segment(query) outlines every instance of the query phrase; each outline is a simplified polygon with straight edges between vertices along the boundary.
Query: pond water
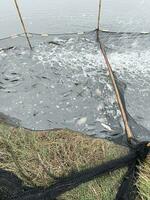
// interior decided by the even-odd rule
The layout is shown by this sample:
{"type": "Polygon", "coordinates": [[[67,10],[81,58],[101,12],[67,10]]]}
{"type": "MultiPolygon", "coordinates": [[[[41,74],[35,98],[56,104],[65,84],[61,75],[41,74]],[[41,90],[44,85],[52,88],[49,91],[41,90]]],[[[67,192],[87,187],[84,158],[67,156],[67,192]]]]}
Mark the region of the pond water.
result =
{"type": "MultiPolygon", "coordinates": [[[[18,3],[20,6],[24,20],[27,26],[28,32],[41,33],[59,33],[74,32],[85,31],[95,29],[97,24],[98,0],[31,0],[18,0],[18,3]]],[[[130,31],[137,32],[150,31],[150,25],[149,21],[150,17],[150,1],[148,0],[109,0],[102,0],[102,13],[101,22],[102,28],[107,29],[113,31],[121,31],[125,32],[130,31]]],[[[13,1],[7,0],[0,0],[0,38],[12,35],[18,33],[22,32],[16,11],[13,1]]]]}
{"type": "MultiPolygon", "coordinates": [[[[9,38],[1,41],[0,45],[8,45],[17,46],[13,49],[7,50],[0,52],[0,60],[1,64],[0,71],[0,101],[1,103],[0,112],[19,119],[21,126],[31,129],[38,130],[42,130],[56,128],[67,128],[82,132],[99,137],[115,137],[123,133],[123,129],[122,122],[119,110],[116,104],[115,97],[103,58],[100,54],[96,39],[96,32],[91,32],[86,34],[62,35],[52,35],[45,37],[38,35],[30,35],[31,42],[34,48],[31,53],[26,45],[26,41],[24,37],[9,38]]],[[[150,93],[149,47],[150,39],[150,35],[124,34],[101,33],[101,38],[106,47],[107,52],[114,69],[117,73],[118,78],[127,85],[126,94],[126,104],[129,112],[137,122],[150,129],[150,111],[149,107],[150,93]]],[[[149,131],[139,131],[139,128],[136,132],[136,136],[142,139],[149,137],[149,131]]],[[[133,127],[137,126],[132,122],[133,127]]]]}
{"type": "MultiPolygon", "coordinates": [[[[16,48],[5,51],[0,51],[0,112],[20,120],[21,125],[27,128],[32,129],[68,128],[84,132],[88,134],[103,137],[107,136],[110,137],[123,133],[123,128],[119,110],[116,104],[114,94],[102,56],[100,56],[98,46],[95,39],[95,32],[85,34],[53,35],[45,36],[34,34],[30,35],[31,42],[34,48],[33,52],[29,52],[24,36],[9,38],[4,40],[0,40],[0,48],[15,46],[16,48]]],[[[149,68],[150,64],[149,58],[150,50],[150,34],[140,34],[102,33],[101,37],[105,45],[111,63],[119,79],[127,85],[125,96],[128,111],[134,118],[139,123],[150,130],[150,72],[149,68]]],[[[29,32],[40,33],[64,33],[88,31],[95,29],[97,16],[98,4],[98,0],[82,0],[78,1],[66,0],[61,1],[55,0],[38,0],[34,1],[28,0],[18,0],[26,24],[29,32]]],[[[122,32],[150,32],[149,13],[150,1],[146,0],[121,1],[119,0],[104,0],[102,8],[102,27],[111,31],[122,32]]],[[[13,4],[13,1],[1,0],[0,9],[0,38],[2,38],[22,32],[16,11],[13,4]]],[[[149,131],[144,135],[140,134],[135,135],[141,139],[149,138],[149,131]]]]}

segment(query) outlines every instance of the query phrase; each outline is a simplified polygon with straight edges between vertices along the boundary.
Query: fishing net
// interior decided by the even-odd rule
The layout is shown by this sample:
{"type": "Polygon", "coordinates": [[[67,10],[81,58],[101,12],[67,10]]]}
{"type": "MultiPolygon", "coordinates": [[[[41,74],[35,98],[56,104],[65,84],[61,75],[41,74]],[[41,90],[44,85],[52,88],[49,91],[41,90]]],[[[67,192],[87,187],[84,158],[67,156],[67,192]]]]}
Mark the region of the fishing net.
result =
{"type": "MultiPolygon", "coordinates": [[[[61,34],[50,35],[52,34],[39,34],[29,33],[29,38],[32,45],[33,51],[29,51],[24,34],[17,35],[0,40],[0,99],[1,103],[0,116],[1,125],[0,132],[0,137],[2,160],[0,160],[0,199],[28,200],[37,199],[44,200],[55,199],[67,192],[98,177],[112,172],[121,168],[128,167],[123,172],[119,172],[124,178],[118,178],[116,182],[108,193],[115,189],[115,195],[111,196],[97,196],[97,199],[119,199],[130,200],[140,198],[148,199],[149,191],[141,197],[137,194],[136,182],[139,176],[139,168],[145,161],[149,153],[150,127],[149,123],[150,117],[149,101],[150,93],[149,88],[150,76],[148,64],[149,62],[149,48],[150,34],[130,33],[120,33],[100,31],[99,34],[100,42],[103,44],[109,60],[113,67],[115,80],[118,88],[123,106],[127,116],[127,121],[131,129],[135,139],[129,144],[126,138],[126,132],[111,80],[106,65],[104,58],[100,51],[99,43],[96,36],[97,30],[85,33],[61,34]],[[128,146],[130,150],[121,146],[111,146],[112,144],[105,140],[88,138],[83,144],[89,144],[85,151],[88,151],[91,142],[103,148],[97,149],[93,153],[102,152],[103,154],[96,158],[104,157],[100,163],[94,160],[93,165],[90,164],[91,160],[81,164],[81,171],[76,167],[74,167],[75,160],[70,159],[71,163],[65,163],[62,167],[71,165],[75,168],[67,168],[69,172],[64,174],[52,175],[50,169],[62,164],[68,160],[68,155],[65,150],[69,148],[72,156],[78,152],[78,146],[82,149],[81,143],[83,136],[78,136],[79,132],[95,138],[104,138],[123,145],[128,146]],[[108,146],[110,151],[115,151],[113,155],[106,156],[108,146]],[[51,147],[53,152],[58,146],[59,150],[55,155],[51,155],[51,147]],[[59,153],[60,162],[55,161],[55,159],[59,153]],[[69,146],[69,142],[75,140],[74,145],[69,146]],[[64,142],[68,143],[67,147],[61,146],[64,142]],[[36,171],[38,166],[42,166],[42,170],[36,171]],[[113,156],[119,152],[118,158],[113,156]],[[79,137],[79,142],[75,139],[79,137]],[[43,164],[43,159],[47,164],[43,164]],[[54,143],[57,145],[52,148],[54,143]],[[49,154],[52,158],[48,159],[49,154]],[[76,142],[78,145],[75,149],[76,142]],[[47,165],[49,168],[47,172],[47,165]]],[[[70,195],[64,199],[74,199],[70,195]]],[[[82,199],[89,199],[85,197],[82,199]]]]}
{"type": "MultiPolygon", "coordinates": [[[[34,47],[34,51],[30,52],[25,46],[26,42],[23,35],[12,38],[1,40],[1,48],[6,49],[0,53],[1,65],[1,77],[0,81],[1,87],[1,111],[5,114],[20,120],[18,123],[23,127],[30,129],[37,130],[41,129],[43,130],[57,128],[67,128],[77,131],[81,131],[97,137],[111,137],[123,134],[123,125],[120,113],[115,98],[115,96],[103,58],[99,53],[99,47],[96,40],[96,31],[87,33],[62,35],[51,35],[43,36],[34,34],[30,34],[30,39],[34,47]],[[11,46],[11,49],[5,50],[11,46]]],[[[148,106],[149,93],[148,89],[149,83],[148,52],[148,48],[149,34],[129,34],[100,32],[102,42],[105,44],[108,55],[114,68],[122,98],[125,96],[127,109],[129,111],[128,118],[130,124],[136,137],[142,140],[148,140],[149,132],[146,128],[149,129],[149,111],[148,106]],[[130,115],[134,116],[137,120],[135,121],[130,115]]]]}

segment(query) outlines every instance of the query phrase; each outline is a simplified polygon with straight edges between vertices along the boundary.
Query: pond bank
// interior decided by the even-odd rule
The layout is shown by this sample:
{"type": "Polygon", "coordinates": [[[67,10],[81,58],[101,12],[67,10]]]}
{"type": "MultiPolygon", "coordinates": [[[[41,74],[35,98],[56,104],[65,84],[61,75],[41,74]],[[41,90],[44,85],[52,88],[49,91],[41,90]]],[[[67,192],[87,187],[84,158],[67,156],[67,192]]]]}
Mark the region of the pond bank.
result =
{"type": "MultiPolygon", "coordinates": [[[[46,186],[51,185],[54,181],[53,176],[59,176],[68,175],[72,171],[79,171],[119,157],[127,154],[128,150],[127,148],[120,146],[106,140],[96,139],[68,130],[32,132],[19,128],[15,128],[2,123],[0,125],[0,154],[1,152],[0,168],[10,171],[14,173],[23,180],[24,183],[33,186],[46,186]]],[[[119,170],[104,177],[96,179],[64,194],[62,198],[67,200],[81,199],[96,200],[108,200],[113,199],[121,181],[122,177],[126,170],[127,169],[119,170]]],[[[150,181],[149,177],[150,161],[149,157],[142,168],[141,166],[141,173],[138,182],[138,186],[141,196],[137,198],[139,199],[149,200],[149,187],[150,181]]]]}

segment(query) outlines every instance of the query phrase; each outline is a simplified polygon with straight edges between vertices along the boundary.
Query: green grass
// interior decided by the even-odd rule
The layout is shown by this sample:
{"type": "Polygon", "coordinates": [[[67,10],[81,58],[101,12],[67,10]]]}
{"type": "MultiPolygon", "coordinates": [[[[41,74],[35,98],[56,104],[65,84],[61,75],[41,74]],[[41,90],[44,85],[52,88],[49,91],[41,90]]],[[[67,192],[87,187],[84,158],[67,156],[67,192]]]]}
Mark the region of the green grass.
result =
{"type": "MultiPolygon", "coordinates": [[[[94,139],[76,132],[66,130],[62,130],[35,132],[28,131],[20,128],[14,128],[2,123],[0,125],[0,168],[2,168],[13,172],[23,180],[25,184],[37,186],[50,186],[54,181],[53,176],[63,176],[68,174],[73,171],[79,171],[92,166],[95,166],[109,160],[117,158],[123,155],[127,154],[128,150],[124,147],[115,144],[106,140],[94,139]]],[[[71,200],[113,200],[124,173],[125,173],[126,169],[118,170],[108,175],[94,180],[82,185],[75,189],[64,194],[60,199],[71,200]]],[[[148,200],[150,195],[149,189],[150,184],[149,179],[149,171],[150,163],[148,158],[147,160],[142,168],[138,184],[140,195],[142,200],[148,200]]]]}

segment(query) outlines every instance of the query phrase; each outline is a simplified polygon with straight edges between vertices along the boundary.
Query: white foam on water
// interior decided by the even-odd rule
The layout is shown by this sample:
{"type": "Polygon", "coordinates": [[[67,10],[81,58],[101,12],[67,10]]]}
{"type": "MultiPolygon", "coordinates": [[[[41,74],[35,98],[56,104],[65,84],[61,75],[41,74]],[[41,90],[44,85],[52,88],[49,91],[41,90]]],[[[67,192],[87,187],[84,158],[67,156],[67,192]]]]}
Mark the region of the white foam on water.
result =
{"type": "Polygon", "coordinates": [[[55,38],[55,42],[62,44],[58,45],[42,43],[38,44],[34,47],[34,51],[30,54],[27,48],[18,48],[8,51],[7,53],[1,52],[0,59],[2,61],[0,81],[4,88],[0,90],[1,95],[0,99],[2,103],[1,111],[14,117],[18,118],[22,121],[22,125],[28,128],[37,129],[59,128],[59,127],[75,129],[76,130],[86,132],[89,134],[103,134],[99,132],[104,129],[100,121],[97,121],[97,118],[104,119],[103,122],[108,123],[107,118],[108,113],[104,111],[109,103],[109,110],[117,109],[114,105],[115,101],[112,101],[114,95],[110,88],[110,84],[106,74],[106,70],[101,56],[99,55],[97,43],[83,35],[84,36],[75,37],[68,39],[63,39],[55,38]]]}
{"type": "Polygon", "coordinates": [[[136,120],[137,121],[149,129],[150,129],[150,62],[149,57],[150,59],[150,53],[149,49],[145,50],[136,51],[132,49],[125,51],[121,53],[116,52],[109,55],[114,71],[117,72],[118,76],[127,84],[126,95],[126,100],[127,106],[129,111],[136,120]]]}
{"type": "MultiPolygon", "coordinates": [[[[0,96],[1,106],[0,111],[13,117],[20,119],[24,127],[35,129],[64,128],[70,128],[78,131],[82,131],[88,134],[94,134],[102,137],[106,136],[104,132],[106,128],[111,132],[115,132],[120,133],[122,124],[119,110],[116,101],[114,92],[106,69],[107,69],[103,59],[100,55],[97,43],[92,38],[80,35],[70,38],[70,39],[55,37],[55,41],[61,45],[55,45],[51,43],[35,43],[34,50],[31,54],[27,48],[18,48],[10,50],[6,52],[0,52],[0,59],[1,63],[0,74],[0,96]]],[[[149,89],[150,72],[149,67],[149,59],[150,54],[148,50],[142,51],[137,51],[125,50],[121,52],[112,51],[108,56],[114,69],[122,80],[127,84],[128,88],[126,92],[127,107],[132,115],[145,126],[150,128],[149,121],[150,112],[149,107],[150,92],[149,89]]],[[[133,46],[136,48],[137,42],[135,41],[133,46]]]]}

